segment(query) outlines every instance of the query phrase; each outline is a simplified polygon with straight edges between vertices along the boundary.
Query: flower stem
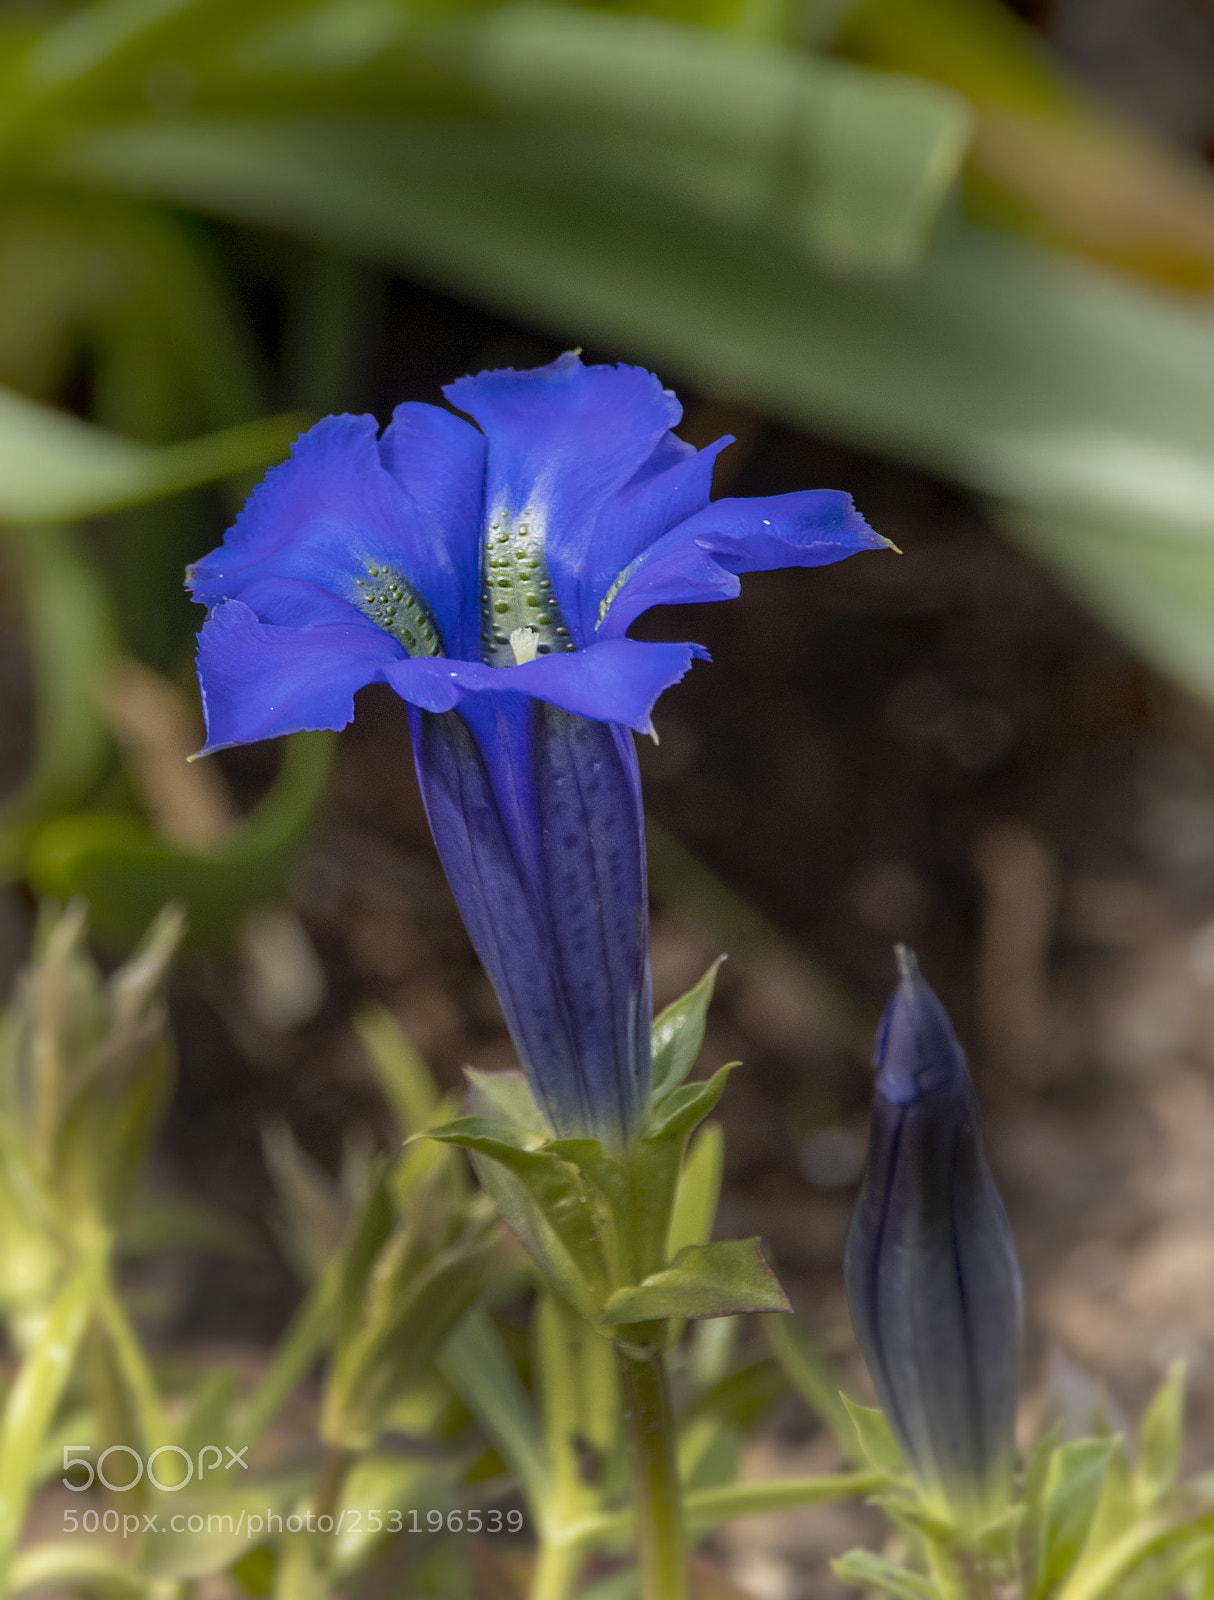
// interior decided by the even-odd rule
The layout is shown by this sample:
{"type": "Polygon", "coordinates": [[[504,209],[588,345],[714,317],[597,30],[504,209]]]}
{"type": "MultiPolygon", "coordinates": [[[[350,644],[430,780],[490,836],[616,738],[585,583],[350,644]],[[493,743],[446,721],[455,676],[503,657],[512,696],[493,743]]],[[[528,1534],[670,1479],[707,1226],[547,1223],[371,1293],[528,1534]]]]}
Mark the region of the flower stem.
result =
{"type": "Polygon", "coordinates": [[[687,1600],[687,1575],[681,1492],[676,1455],[674,1426],[661,1343],[662,1324],[640,1324],[633,1330],[638,1337],[615,1345],[630,1442],[635,1501],[640,1600],[687,1600]]]}
{"type": "Polygon", "coordinates": [[[570,1600],[585,1560],[585,1549],[579,1542],[546,1541],[540,1544],[529,1592],[529,1600],[570,1600]]]}

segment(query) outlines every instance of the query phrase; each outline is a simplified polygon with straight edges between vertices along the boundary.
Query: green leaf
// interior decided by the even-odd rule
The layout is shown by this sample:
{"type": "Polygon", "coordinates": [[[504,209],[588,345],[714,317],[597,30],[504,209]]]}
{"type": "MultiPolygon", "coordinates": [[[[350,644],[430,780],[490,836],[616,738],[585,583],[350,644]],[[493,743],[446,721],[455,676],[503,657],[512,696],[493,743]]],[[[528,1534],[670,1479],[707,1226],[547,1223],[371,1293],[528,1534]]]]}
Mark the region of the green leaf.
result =
{"type": "Polygon", "coordinates": [[[27,637],[35,684],[36,748],[33,768],[20,787],[0,805],[0,880],[19,869],[29,841],[39,823],[80,803],[99,777],[112,750],[111,736],[94,697],[96,689],[116,666],[118,655],[117,629],[110,598],[69,529],[9,529],[2,535],[13,555],[25,603],[27,637]]]}
{"type": "Polygon", "coordinates": [[[711,1002],[720,965],[725,957],[718,958],[690,991],[666,1007],[655,1020],[652,1031],[653,1095],[657,1102],[683,1082],[695,1062],[703,1042],[708,1008],[711,1002]]]}
{"type": "Polygon", "coordinates": [[[889,1474],[902,1473],[905,1468],[900,1448],[882,1411],[858,1404],[844,1393],[841,1397],[856,1436],[862,1456],[875,1468],[889,1474]]]}
{"type": "Polygon", "coordinates": [[[1186,1363],[1178,1358],[1171,1366],[1164,1382],[1152,1399],[1141,1424],[1138,1441],[1138,1457],[1134,1476],[1136,1490],[1144,1506],[1152,1508],[1174,1487],[1178,1475],[1183,1441],[1186,1363]]]}
{"type": "Polygon", "coordinates": [[[296,415],[274,417],[240,425],[184,443],[155,448],[124,438],[0,387],[0,521],[24,524],[64,522],[139,504],[281,460],[306,420],[296,415]]]}
{"type": "Polygon", "coordinates": [[[573,1163],[545,1148],[535,1134],[525,1135],[509,1124],[471,1115],[428,1130],[424,1136],[471,1151],[480,1181],[497,1205],[500,1215],[542,1269],[547,1281],[591,1321],[597,1320],[598,1310],[610,1291],[609,1261],[611,1222],[596,1194],[573,1163]]]}
{"type": "Polygon", "coordinates": [[[387,1008],[379,1005],[365,1005],[356,1012],[354,1019],[355,1029],[370,1059],[378,1081],[392,1109],[402,1135],[408,1137],[425,1129],[434,1121],[441,1102],[440,1092],[428,1068],[387,1008]]]}
{"type": "Polygon", "coordinates": [[[795,426],[810,426],[951,477],[994,496],[996,516],[1151,660],[1199,693],[1214,694],[1214,480],[1207,449],[1214,418],[1214,317],[1203,307],[1154,294],[1084,264],[977,227],[952,223],[918,270],[891,282],[830,277],[755,228],[711,226],[685,205],[648,199],[616,185],[572,182],[540,132],[530,138],[507,127],[353,125],[115,127],[76,138],[56,155],[56,170],[86,182],[123,187],[336,242],[419,273],[510,314],[626,351],[795,426]]]}
{"type": "Polygon", "coordinates": [[[146,1600],[153,1592],[152,1582],[132,1569],[113,1560],[104,1549],[83,1541],[60,1539],[24,1549],[14,1562],[10,1573],[8,1594],[18,1595],[28,1590],[62,1589],[68,1587],[97,1596],[99,1600],[146,1600]]]}
{"type": "Polygon", "coordinates": [[[508,110],[559,133],[564,161],[600,178],[640,185],[695,207],[711,220],[764,226],[840,271],[902,270],[921,254],[929,227],[958,170],[969,137],[971,114],[962,98],[913,78],[884,74],[694,27],[552,5],[516,3],[453,30],[448,47],[450,62],[508,110]]]}
{"type": "Polygon", "coordinates": [[[88,900],[95,933],[103,940],[120,947],[131,944],[158,909],[171,899],[187,907],[189,948],[210,948],[229,940],[247,914],[280,896],[287,876],[306,844],[309,828],[327,782],[335,741],[330,733],[302,733],[285,740],[282,764],[274,783],[256,808],[234,825],[212,848],[192,850],[161,841],[142,820],[130,815],[94,812],[59,818],[37,831],[29,846],[28,875],[39,895],[64,902],[80,895],[88,900]]]}
{"type": "Polygon", "coordinates": [[[684,1160],[678,1181],[666,1244],[667,1258],[673,1258],[686,1246],[706,1244],[711,1238],[720,1196],[724,1155],[724,1134],[719,1124],[707,1123],[697,1134],[684,1160]]]}
{"type": "Polygon", "coordinates": [[[832,1571],[849,1588],[891,1596],[891,1600],[940,1600],[939,1589],[930,1578],[867,1550],[857,1549],[832,1562],[832,1571]]]}
{"type": "Polygon", "coordinates": [[[741,1063],[733,1062],[720,1067],[710,1079],[684,1084],[668,1093],[654,1109],[652,1119],[643,1132],[643,1142],[651,1147],[677,1145],[681,1151],[682,1143],[700,1122],[712,1112],[723,1093],[731,1073],[741,1063]]]}
{"type": "Polygon", "coordinates": [[[447,1339],[437,1358],[440,1370],[479,1421],[517,1477],[530,1507],[537,1511],[546,1504],[550,1488],[549,1467],[539,1420],[496,1329],[484,1308],[474,1308],[447,1339]]]}
{"type": "Polygon", "coordinates": [[[1043,1495],[1041,1554],[1032,1596],[1040,1597],[1054,1592],[1075,1566],[1087,1540],[1099,1502],[1110,1460],[1119,1447],[1116,1438],[1084,1439],[1062,1445],[1052,1454],[1043,1495]]]}
{"type": "Polygon", "coordinates": [[[751,1312],[789,1311],[789,1303],[763,1256],[758,1238],[684,1247],[668,1268],[645,1277],[638,1286],[618,1289],[607,1301],[601,1319],[608,1326],[669,1318],[715,1317],[751,1312]]]}
{"type": "Polygon", "coordinates": [[[78,1350],[101,1292],[104,1268],[98,1259],[87,1256],[65,1282],[50,1307],[35,1341],[26,1353],[6,1397],[0,1424],[0,1588],[23,1524],[42,1441],[72,1375],[78,1350]]]}

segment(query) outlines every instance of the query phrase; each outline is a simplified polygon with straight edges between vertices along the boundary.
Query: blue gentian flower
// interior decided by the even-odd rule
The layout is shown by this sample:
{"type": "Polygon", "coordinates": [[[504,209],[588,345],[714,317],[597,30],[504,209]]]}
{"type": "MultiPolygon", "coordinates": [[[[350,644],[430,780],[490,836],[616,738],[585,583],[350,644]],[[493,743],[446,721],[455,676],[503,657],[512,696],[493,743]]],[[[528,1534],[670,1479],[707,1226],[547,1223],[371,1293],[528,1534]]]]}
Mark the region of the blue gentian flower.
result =
{"type": "Polygon", "coordinates": [[[1022,1316],[1021,1279],[1008,1220],[984,1156],[976,1095],[948,1016],[909,952],[899,946],[899,982],[881,1023],[874,1060],[876,1075],[867,1172],[847,1243],[846,1280],[853,1327],[884,1411],[912,1471],[926,1489],[954,1507],[991,1512],[1007,1489],[1012,1464],[1022,1316]]]}
{"type": "Polygon", "coordinates": [[[650,733],[652,704],[704,652],[697,644],[635,642],[626,630],[650,606],[733,598],[743,571],[824,564],[883,545],[841,492],[819,491],[709,502],[713,460],[728,438],[698,452],[670,432],[682,415],[676,398],[642,368],[585,365],[572,353],[538,370],[485,372],[447,386],[445,396],[473,422],[428,404],[402,404],[381,437],[372,416],[329,416],[310,430],[254,493],[221,547],[196,564],[188,579],[195,598],[211,607],[198,643],[208,751],[306,729],[339,729],[351,720],[356,689],[386,682],[409,704],[418,777],[439,853],[473,941],[496,987],[529,1081],[555,1132],[626,1142],[648,1104],[650,999],[644,845],[638,773],[630,730],[650,733]]]}

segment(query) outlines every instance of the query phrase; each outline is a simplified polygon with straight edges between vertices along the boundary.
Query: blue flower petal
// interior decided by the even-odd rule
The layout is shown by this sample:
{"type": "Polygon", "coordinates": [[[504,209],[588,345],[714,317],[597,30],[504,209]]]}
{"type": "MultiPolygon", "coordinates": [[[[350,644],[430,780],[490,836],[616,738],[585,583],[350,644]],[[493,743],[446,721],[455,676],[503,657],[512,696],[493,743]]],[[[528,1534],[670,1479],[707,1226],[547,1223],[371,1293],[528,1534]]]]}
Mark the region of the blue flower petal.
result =
{"type": "Polygon", "coordinates": [[[261,622],[253,610],[238,600],[215,605],[198,637],[198,669],[207,733],[204,752],[305,730],[340,729],[353,720],[353,695],[363,685],[383,679],[385,669],[403,654],[400,646],[387,634],[356,617],[350,624],[286,627],[261,622]]]}
{"type": "Polygon", "coordinates": [[[684,604],[731,598],[739,592],[738,584],[723,582],[721,576],[793,566],[815,567],[830,564],[862,550],[890,548],[889,542],[874,532],[855,509],[850,495],[840,491],[815,490],[754,499],[728,498],[712,502],[664,535],[637,559],[609,606],[599,637],[611,637],[622,633],[637,616],[654,604],[684,604]]]}
{"type": "Polygon", "coordinates": [[[669,441],[669,430],[683,415],[677,399],[646,369],[621,365],[585,367],[573,352],[546,367],[527,371],[492,371],[459,380],[443,389],[450,401],[475,419],[489,441],[485,505],[488,518],[517,519],[526,511],[529,525],[543,529],[545,558],[555,594],[576,643],[589,643],[581,583],[590,565],[610,567],[616,555],[613,542],[621,540],[612,577],[636,550],[630,536],[600,513],[650,464],[663,471],[684,453],[669,441]]]}
{"type": "Polygon", "coordinates": [[[254,612],[260,621],[280,626],[301,628],[327,625],[360,627],[378,632],[377,627],[350,603],[317,584],[291,578],[261,577],[242,589],[240,602],[254,612]]]}
{"type": "Polygon", "coordinates": [[[460,712],[442,717],[410,712],[418,776],[434,839],[469,934],[494,983],[522,1063],[536,1097],[557,1135],[601,1138],[611,1149],[624,1146],[636,1126],[649,1094],[651,1011],[643,821],[632,737],[618,727],[574,717],[511,692],[471,696],[460,712]]]}
{"type": "Polygon", "coordinates": [[[462,633],[463,591],[448,551],[421,507],[409,499],[381,461],[374,417],[337,416],[324,419],[295,442],[289,461],[272,470],[256,489],[220,547],[194,565],[188,579],[195,599],[205,603],[243,597],[248,587],[265,579],[293,579],[313,584],[350,601],[355,595],[355,579],[365,576],[368,567],[386,567],[406,578],[426,601],[445,639],[462,633]]]}
{"type": "MultiPolygon", "coordinates": [[[[476,660],[480,653],[480,539],[484,517],[486,439],[469,423],[438,407],[410,401],[397,407],[379,445],[381,460],[415,510],[426,533],[426,540],[444,550],[458,587],[458,625],[444,631],[447,654],[476,660]]],[[[427,580],[419,584],[429,596],[427,580]]]]}
{"type": "Polygon", "coordinates": [[[573,653],[543,656],[523,665],[501,668],[443,658],[398,659],[384,668],[384,679],[407,701],[433,713],[449,710],[467,694],[516,692],[594,720],[622,724],[644,734],[652,731],[651,710],[658,697],[687,673],[694,658],[708,659],[701,646],[678,643],[655,643],[616,638],[573,653]]]}

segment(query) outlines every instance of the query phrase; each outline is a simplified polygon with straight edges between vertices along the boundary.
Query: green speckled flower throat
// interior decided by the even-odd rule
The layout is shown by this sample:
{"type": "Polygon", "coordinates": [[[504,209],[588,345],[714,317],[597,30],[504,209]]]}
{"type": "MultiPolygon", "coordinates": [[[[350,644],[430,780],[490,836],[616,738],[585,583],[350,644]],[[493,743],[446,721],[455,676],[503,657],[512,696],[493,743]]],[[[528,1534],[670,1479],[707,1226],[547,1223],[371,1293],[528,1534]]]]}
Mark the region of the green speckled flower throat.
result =
{"type": "Polygon", "coordinates": [[[489,665],[500,667],[514,666],[518,650],[511,637],[526,629],[533,636],[536,655],[572,651],[575,647],[555,597],[545,560],[543,523],[529,507],[514,516],[502,509],[491,515],[485,532],[482,551],[481,632],[482,659],[489,665]]]}

